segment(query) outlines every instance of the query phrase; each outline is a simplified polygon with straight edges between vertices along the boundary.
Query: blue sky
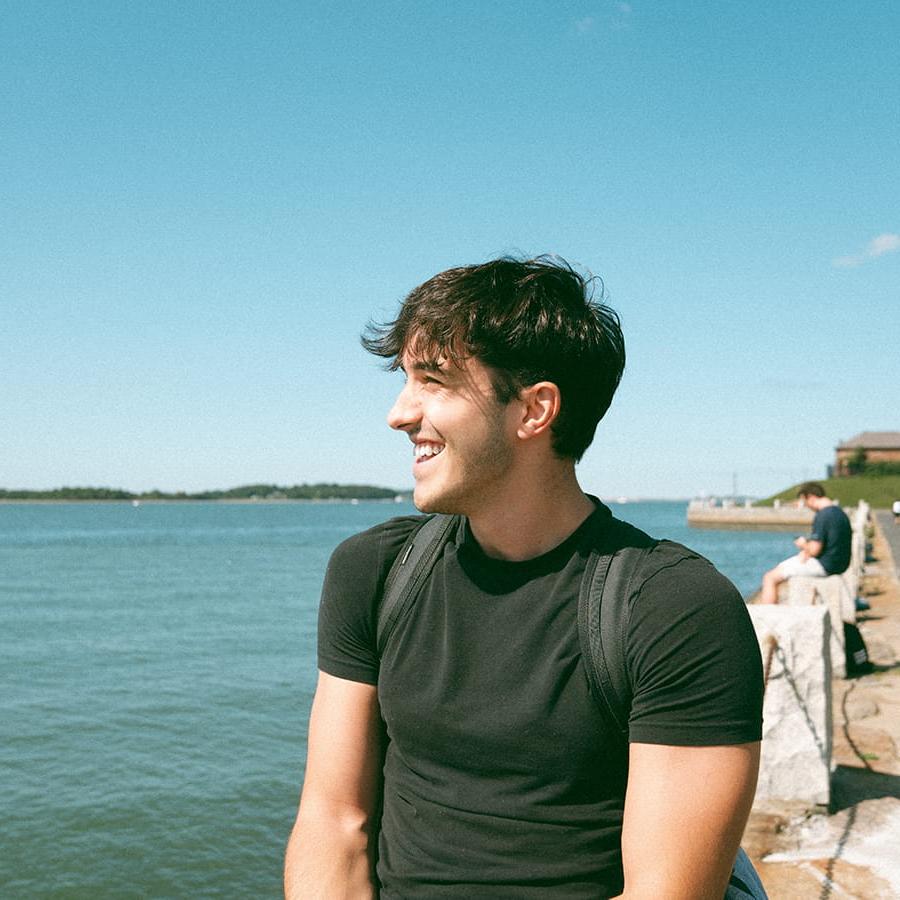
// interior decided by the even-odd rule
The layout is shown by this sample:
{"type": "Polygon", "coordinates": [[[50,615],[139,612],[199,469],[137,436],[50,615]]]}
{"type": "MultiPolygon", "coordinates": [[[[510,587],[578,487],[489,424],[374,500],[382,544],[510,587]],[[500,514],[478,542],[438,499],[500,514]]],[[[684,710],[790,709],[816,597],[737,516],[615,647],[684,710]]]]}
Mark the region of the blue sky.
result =
{"type": "Polygon", "coordinates": [[[0,380],[0,486],[46,488],[67,484],[192,490],[254,482],[362,482],[411,487],[409,444],[383,423],[401,376],[385,374],[359,347],[358,334],[369,317],[388,318],[407,291],[439,270],[508,253],[556,253],[602,277],[625,330],[629,361],[621,391],[580,468],[583,486],[605,496],[685,496],[738,490],[762,495],[823,472],[837,442],[863,430],[900,430],[900,53],[900,6],[893,2],[796,4],[687,2],[373,3],[4,3],[0,45],[0,380]]]}

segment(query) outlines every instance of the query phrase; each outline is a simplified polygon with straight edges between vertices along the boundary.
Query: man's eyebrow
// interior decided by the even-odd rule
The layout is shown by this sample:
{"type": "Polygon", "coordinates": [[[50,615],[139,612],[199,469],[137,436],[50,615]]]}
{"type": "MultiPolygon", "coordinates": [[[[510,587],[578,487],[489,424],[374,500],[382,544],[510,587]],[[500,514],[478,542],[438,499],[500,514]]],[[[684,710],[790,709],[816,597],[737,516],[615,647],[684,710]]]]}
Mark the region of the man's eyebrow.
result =
{"type": "Polygon", "coordinates": [[[451,360],[441,357],[427,357],[410,360],[408,365],[401,363],[396,367],[406,375],[411,371],[418,372],[422,372],[439,375],[445,379],[453,378],[456,374],[454,365],[451,360]]]}
{"type": "Polygon", "coordinates": [[[446,370],[442,366],[437,360],[429,359],[424,360],[419,360],[413,363],[412,368],[417,371],[422,371],[446,374],[446,370]]]}

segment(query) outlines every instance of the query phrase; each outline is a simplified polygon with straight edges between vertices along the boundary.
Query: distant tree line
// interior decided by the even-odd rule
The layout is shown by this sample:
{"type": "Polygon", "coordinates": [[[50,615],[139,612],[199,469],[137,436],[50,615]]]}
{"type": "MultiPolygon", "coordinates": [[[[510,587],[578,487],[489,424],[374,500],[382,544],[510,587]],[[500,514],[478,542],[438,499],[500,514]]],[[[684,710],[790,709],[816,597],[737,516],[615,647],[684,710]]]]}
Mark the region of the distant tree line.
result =
{"type": "Polygon", "coordinates": [[[858,446],[847,460],[846,465],[846,475],[873,475],[877,476],[894,475],[900,475],[900,462],[888,461],[869,462],[864,448],[858,446]]]}
{"type": "Polygon", "coordinates": [[[225,490],[213,490],[194,493],[180,492],[165,492],[157,490],[136,493],[119,489],[99,487],[63,487],[50,490],[0,489],[0,500],[241,500],[348,500],[352,499],[369,500],[391,499],[398,494],[395,490],[367,485],[345,485],[320,483],[309,485],[280,486],[273,484],[252,484],[225,490]]]}

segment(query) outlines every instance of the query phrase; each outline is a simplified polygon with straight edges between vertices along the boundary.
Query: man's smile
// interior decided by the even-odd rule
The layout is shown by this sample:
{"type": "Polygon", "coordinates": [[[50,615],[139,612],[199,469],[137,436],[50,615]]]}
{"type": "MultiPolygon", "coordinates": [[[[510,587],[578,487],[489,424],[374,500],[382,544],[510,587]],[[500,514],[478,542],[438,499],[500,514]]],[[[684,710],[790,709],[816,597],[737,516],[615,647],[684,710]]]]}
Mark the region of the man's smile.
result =
{"type": "Polygon", "coordinates": [[[439,454],[443,451],[445,445],[439,442],[425,441],[420,441],[415,443],[414,448],[414,455],[416,463],[425,461],[439,454]]]}

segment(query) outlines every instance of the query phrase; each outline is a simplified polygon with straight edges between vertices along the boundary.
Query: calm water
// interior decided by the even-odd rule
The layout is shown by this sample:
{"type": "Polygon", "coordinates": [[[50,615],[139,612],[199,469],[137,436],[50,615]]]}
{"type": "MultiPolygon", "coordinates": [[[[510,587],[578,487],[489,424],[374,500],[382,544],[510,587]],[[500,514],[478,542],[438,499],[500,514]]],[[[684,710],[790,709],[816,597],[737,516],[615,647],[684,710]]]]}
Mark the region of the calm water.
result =
{"type": "MultiPolygon", "coordinates": [[[[283,847],[294,816],[305,754],[305,725],[315,677],[315,619],[324,566],[333,547],[346,536],[412,507],[365,503],[258,505],[0,505],[0,684],[0,800],[2,804],[1,897],[248,897],[279,897],[283,847]]],[[[713,560],[747,594],[757,586],[760,573],[790,551],[789,534],[688,530],[683,503],[639,503],[613,507],[618,515],[655,534],[688,543],[713,560]]]]}

